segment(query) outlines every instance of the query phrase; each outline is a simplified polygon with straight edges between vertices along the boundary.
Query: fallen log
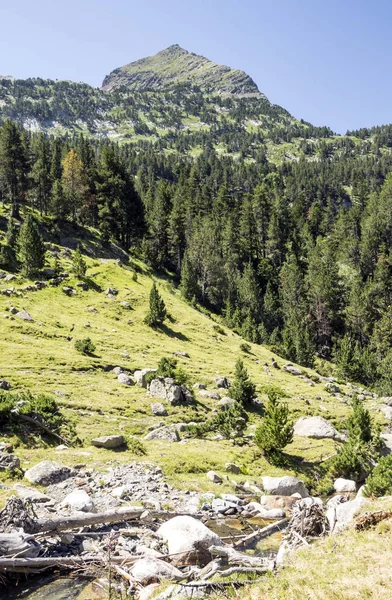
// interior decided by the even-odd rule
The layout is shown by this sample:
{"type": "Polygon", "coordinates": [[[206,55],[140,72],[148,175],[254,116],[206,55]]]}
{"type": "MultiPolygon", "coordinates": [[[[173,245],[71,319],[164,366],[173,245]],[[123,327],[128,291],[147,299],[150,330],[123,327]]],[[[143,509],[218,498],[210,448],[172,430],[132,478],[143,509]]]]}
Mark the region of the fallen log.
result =
{"type": "Polygon", "coordinates": [[[64,444],[68,446],[74,445],[68,440],[67,440],[61,436],[39,421],[33,418],[15,411],[13,411],[13,415],[19,419],[29,423],[41,429],[64,444]]]}
{"type": "Polygon", "coordinates": [[[220,546],[211,546],[209,549],[210,553],[225,559],[226,562],[230,565],[240,565],[246,567],[268,567],[269,571],[273,569],[273,561],[266,558],[250,556],[236,551],[233,548],[220,546]]]}
{"type": "Polygon", "coordinates": [[[286,528],[289,522],[289,518],[284,518],[252,533],[243,538],[239,541],[234,544],[234,548],[239,549],[250,549],[256,545],[259,541],[271,535],[277,531],[282,530],[286,528]]]}
{"type": "Polygon", "coordinates": [[[0,558],[0,572],[22,572],[20,571],[28,572],[31,570],[42,570],[52,568],[82,568],[93,564],[100,565],[119,564],[123,566],[131,566],[140,559],[140,556],[136,557],[112,556],[109,558],[104,555],[86,555],[84,556],[79,556],[26,558],[0,558]]]}

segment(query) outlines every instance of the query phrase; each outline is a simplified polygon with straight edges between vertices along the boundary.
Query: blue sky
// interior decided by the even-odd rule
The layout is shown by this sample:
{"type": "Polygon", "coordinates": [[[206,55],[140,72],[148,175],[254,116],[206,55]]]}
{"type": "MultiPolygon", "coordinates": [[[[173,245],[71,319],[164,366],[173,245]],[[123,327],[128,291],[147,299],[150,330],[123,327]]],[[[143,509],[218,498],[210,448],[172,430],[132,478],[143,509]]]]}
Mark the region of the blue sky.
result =
{"type": "Polygon", "coordinates": [[[319,125],[326,124],[342,134],[348,129],[392,122],[391,34],[392,2],[385,0],[211,0],[66,0],[0,0],[0,74],[23,78],[37,76],[47,78],[83,81],[98,87],[107,73],[119,66],[152,54],[174,43],[217,62],[241,69],[249,73],[271,101],[284,107],[295,116],[319,125]]]}

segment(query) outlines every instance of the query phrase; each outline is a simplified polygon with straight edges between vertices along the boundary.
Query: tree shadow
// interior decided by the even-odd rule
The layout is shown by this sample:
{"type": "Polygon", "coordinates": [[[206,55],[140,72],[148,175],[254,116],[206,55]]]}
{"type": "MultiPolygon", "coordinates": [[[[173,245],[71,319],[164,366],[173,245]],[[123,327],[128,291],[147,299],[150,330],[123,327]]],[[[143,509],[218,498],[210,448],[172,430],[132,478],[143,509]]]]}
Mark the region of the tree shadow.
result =
{"type": "Polygon", "coordinates": [[[181,341],[190,341],[190,338],[180,332],[177,332],[172,329],[163,323],[159,328],[160,331],[165,334],[171,338],[175,338],[181,341]]]}

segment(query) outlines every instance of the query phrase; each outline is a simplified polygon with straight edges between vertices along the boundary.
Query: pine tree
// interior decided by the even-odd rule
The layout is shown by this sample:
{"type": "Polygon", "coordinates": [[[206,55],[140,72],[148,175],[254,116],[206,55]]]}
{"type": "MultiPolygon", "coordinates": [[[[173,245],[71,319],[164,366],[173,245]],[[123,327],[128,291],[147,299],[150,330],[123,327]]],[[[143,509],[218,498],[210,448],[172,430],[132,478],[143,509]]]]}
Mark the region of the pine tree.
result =
{"type": "Polygon", "coordinates": [[[51,192],[50,207],[52,212],[54,216],[60,219],[64,219],[68,216],[69,212],[69,208],[64,192],[61,180],[56,179],[53,184],[51,192]]]}
{"type": "Polygon", "coordinates": [[[22,266],[22,273],[29,278],[43,267],[45,262],[45,248],[42,236],[39,233],[37,225],[30,215],[26,217],[26,218],[21,228],[19,238],[18,240],[19,250],[18,256],[22,266]]]}
{"type": "Polygon", "coordinates": [[[52,185],[52,181],[50,175],[50,149],[49,142],[43,134],[40,134],[36,146],[36,159],[30,173],[30,178],[32,181],[33,200],[41,214],[43,213],[47,214],[49,207],[50,197],[52,185]]]}
{"type": "Polygon", "coordinates": [[[154,328],[158,327],[162,324],[166,317],[166,309],[165,304],[159,293],[154,282],[150,292],[149,305],[149,311],[145,318],[145,323],[154,328]]]}
{"type": "Polygon", "coordinates": [[[86,174],[81,160],[74,149],[72,148],[68,153],[62,162],[63,169],[62,178],[62,184],[64,193],[67,203],[67,210],[72,216],[73,221],[75,221],[82,207],[87,191],[87,183],[86,174]]]}
{"type": "Polygon", "coordinates": [[[278,395],[273,389],[268,392],[269,400],[261,423],[255,433],[255,442],[258,447],[263,450],[268,457],[273,460],[278,459],[282,449],[287,445],[292,442],[293,436],[293,424],[290,418],[289,409],[287,403],[278,403],[278,395]]]}
{"type": "Polygon", "coordinates": [[[180,290],[185,299],[189,302],[193,301],[198,298],[199,292],[197,281],[197,276],[186,253],[182,262],[181,275],[180,290]]]}
{"type": "Polygon", "coordinates": [[[82,278],[86,275],[87,266],[86,262],[83,257],[80,246],[78,244],[78,246],[74,253],[72,263],[72,270],[76,277],[78,278],[82,278]]]}
{"type": "Polygon", "coordinates": [[[242,360],[238,358],[235,368],[235,377],[232,385],[229,389],[228,393],[230,397],[245,406],[251,404],[251,403],[255,396],[255,386],[250,379],[247,371],[242,360]]]}
{"type": "Polygon", "coordinates": [[[7,229],[5,237],[5,243],[0,248],[0,265],[5,268],[11,271],[15,270],[17,266],[17,255],[16,257],[18,231],[11,216],[8,222],[7,229]]]}
{"type": "Polygon", "coordinates": [[[11,217],[19,217],[19,202],[22,200],[27,189],[27,161],[25,148],[22,136],[20,131],[12,120],[6,120],[0,129],[0,179],[6,196],[12,205],[11,217]]]}

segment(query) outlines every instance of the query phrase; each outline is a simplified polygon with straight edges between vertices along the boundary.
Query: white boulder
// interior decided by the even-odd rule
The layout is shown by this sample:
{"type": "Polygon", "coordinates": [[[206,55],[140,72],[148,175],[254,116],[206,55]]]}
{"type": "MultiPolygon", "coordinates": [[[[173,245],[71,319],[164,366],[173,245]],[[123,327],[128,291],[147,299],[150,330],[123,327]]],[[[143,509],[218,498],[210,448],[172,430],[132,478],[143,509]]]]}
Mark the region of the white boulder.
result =
{"type": "Polygon", "coordinates": [[[218,536],[198,520],[188,516],[178,516],[162,524],[157,533],[168,545],[169,554],[173,556],[173,564],[196,564],[202,567],[213,559],[208,549],[213,545],[220,545],[224,542],[218,536]]]}

